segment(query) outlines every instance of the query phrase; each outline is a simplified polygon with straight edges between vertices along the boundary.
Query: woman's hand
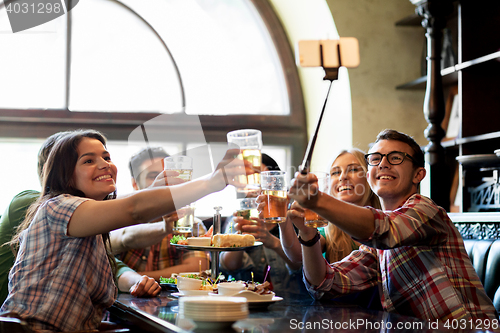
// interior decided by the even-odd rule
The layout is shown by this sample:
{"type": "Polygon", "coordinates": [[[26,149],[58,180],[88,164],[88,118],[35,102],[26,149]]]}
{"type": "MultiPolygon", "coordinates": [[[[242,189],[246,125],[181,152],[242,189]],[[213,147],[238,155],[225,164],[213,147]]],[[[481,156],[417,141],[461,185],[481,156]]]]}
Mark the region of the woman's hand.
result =
{"type": "Polygon", "coordinates": [[[156,282],[154,278],[149,277],[144,274],[129,290],[131,295],[138,297],[153,297],[158,295],[161,291],[160,285],[156,282]]]}
{"type": "Polygon", "coordinates": [[[247,220],[240,216],[236,216],[234,219],[235,225],[235,229],[245,234],[250,234],[254,236],[257,241],[261,241],[265,247],[270,248],[274,248],[280,245],[279,239],[271,234],[268,230],[266,225],[262,219],[251,217],[251,220],[247,220]]]}
{"type": "Polygon", "coordinates": [[[294,179],[292,181],[288,196],[292,199],[299,203],[302,207],[310,209],[314,209],[315,208],[320,194],[317,177],[311,173],[304,175],[298,172],[297,172],[294,179]]]}

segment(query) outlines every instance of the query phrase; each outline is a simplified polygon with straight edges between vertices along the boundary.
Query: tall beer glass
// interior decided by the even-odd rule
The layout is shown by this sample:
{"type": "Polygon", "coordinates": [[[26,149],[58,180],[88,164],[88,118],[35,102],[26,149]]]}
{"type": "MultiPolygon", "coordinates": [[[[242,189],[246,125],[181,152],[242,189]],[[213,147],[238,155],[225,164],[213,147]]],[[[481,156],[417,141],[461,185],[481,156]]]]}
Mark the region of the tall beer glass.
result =
{"type": "Polygon", "coordinates": [[[193,168],[193,159],[188,156],[171,156],[164,158],[164,170],[171,170],[179,172],[178,178],[180,178],[186,181],[190,181],[192,176],[193,168]]]}
{"type": "MultiPolygon", "coordinates": [[[[323,218],[313,211],[305,208],[305,225],[313,228],[324,227],[328,225],[328,221],[323,218]]],[[[328,173],[324,172],[312,172],[318,179],[318,190],[325,193],[329,192],[330,181],[330,177],[328,173]]]]}
{"type": "Polygon", "coordinates": [[[241,152],[237,158],[250,162],[255,173],[245,176],[239,176],[238,181],[243,184],[247,185],[243,188],[237,188],[237,197],[238,199],[250,197],[257,197],[260,192],[260,177],[261,163],[262,135],[261,131],[253,129],[242,129],[227,133],[227,139],[228,143],[235,143],[241,150],[241,152]]]}
{"type": "MultiPolygon", "coordinates": [[[[193,167],[193,161],[191,157],[187,156],[170,156],[165,158],[164,159],[164,170],[170,170],[177,171],[180,175],[176,177],[183,179],[185,181],[190,181],[192,177],[193,167]]],[[[179,209],[183,213],[181,218],[174,223],[173,232],[176,234],[181,234],[187,237],[192,235],[192,231],[194,222],[194,215],[195,205],[196,204],[192,203],[188,205],[179,209]]]]}
{"type": "Polygon", "coordinates": [[[268,223],[278,223],[285,222],[288,206],[287,191],[288,189],[286,176],[287,176],[285,171],[266,171],[261,173],[261,182],[262,194],[266,196],[266,204],[263,211],[264,221],[268,223]]]}
{"type": "Polygon", "coordinates": [[[239,208],[236,213],[236,216],[242,216],[245,220],[250,220],[250,217],[257,217],[258,219],[259,215],[257,209],[258,204],[257,203],[256,198],[245,198],[239,200],[239,208]]]}

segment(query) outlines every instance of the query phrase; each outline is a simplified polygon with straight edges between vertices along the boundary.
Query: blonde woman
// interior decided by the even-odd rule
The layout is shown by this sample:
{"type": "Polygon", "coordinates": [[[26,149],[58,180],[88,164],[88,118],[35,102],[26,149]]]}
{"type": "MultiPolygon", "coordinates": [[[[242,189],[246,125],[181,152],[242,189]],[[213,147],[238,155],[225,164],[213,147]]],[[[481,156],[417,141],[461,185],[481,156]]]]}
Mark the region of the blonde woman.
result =
{"type": "MultiPolygon", "coordinates": [[[[354,148],[349,150],[342,150],[334,159],[331,165],[330,172],[331,179],[330,194],[340,200],[361,206],[370,206],[379,209],[380,205],[379,199],[371,190],[366,179],[367,165],[364,156],[365,153],[358,149],[354,148]]],[[[329,223],[324,229],[324,236],[326,239],[326,250],[323,246],[323,251],[326,252],[326,258],[331,262],[339,261],[349,254],[354,250],[359,249],[359,243],[355,242],[352,238],[333,224],[329,223]]]]}

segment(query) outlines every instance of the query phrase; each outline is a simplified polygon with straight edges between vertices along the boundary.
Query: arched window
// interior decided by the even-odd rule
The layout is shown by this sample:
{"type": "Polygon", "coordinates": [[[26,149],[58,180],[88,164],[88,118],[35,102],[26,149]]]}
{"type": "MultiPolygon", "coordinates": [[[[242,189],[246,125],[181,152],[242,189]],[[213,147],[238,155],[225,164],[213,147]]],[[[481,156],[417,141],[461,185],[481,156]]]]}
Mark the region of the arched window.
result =
{"type": "MultiPolygon", "coordinates": [[[[264,147],[288,166],[299,165],[306,143],[306,128],[303,96],[292,50],[279,20],[267,0],[152,0],[144,1],[117,0],[82,0],[67,14],[39,26],[15,34],[10,33],[5,8],[0,8],[0,37],[3,65],[0,71],[0,144],[6,147],[14,144],[39,145],[42,139],[58,131],[88,127],[103,131],[113,144],[129,153],[123,146],[131,132],[139,126],[157,119],[148,129],[153,137],[161,137],[166,131],[175,142],[168,142],[182,150],[186,149],[201,126],[205,142],[226,142],[226,132],[241,128],[257,128],[263,132],[264,147]]],[[[34,183],[20,184],[18,176],[12,193],[3,193],[2,202],[8,202],[12,196],[23,189],[34,188],[34,183]]],[[[126,166],[120,165],[119,181],[130,183],[126,166]]]]}

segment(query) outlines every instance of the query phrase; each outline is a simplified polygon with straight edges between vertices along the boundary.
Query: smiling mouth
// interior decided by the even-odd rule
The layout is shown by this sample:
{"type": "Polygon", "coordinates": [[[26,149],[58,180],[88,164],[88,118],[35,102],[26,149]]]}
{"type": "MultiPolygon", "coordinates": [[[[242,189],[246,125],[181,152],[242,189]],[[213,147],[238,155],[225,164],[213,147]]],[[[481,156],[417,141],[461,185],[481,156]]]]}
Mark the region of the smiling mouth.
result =
{"type": "Polygon", "coordinates": [[[112,178],[111,175],[102,175],[104,176],[100,176],[94,179],[95,181],[99,181],[108,179],[112,178]]]}
{"type": "Polygon", "coordinates": [[[384,175],[385,176],[381,176],[376,179],[383,180],[394,180],[395,178],[395,177],[384,175]]]}
{"type": "Polygon", "coordinates": [[[340,193],[345,191],[349,191],[354,189],[354,187],[349,185],[343,185],[345,186],[341,186],[336,190],[340,193]]]}

